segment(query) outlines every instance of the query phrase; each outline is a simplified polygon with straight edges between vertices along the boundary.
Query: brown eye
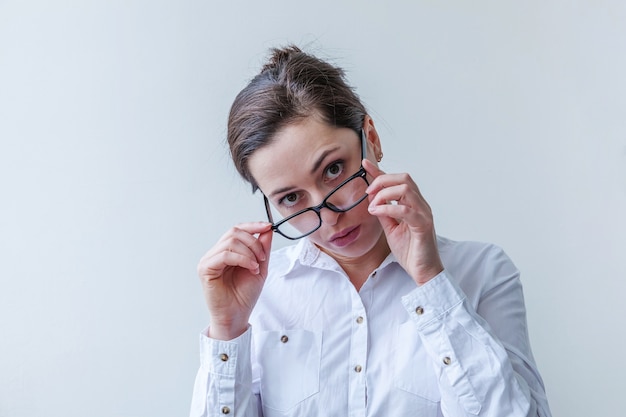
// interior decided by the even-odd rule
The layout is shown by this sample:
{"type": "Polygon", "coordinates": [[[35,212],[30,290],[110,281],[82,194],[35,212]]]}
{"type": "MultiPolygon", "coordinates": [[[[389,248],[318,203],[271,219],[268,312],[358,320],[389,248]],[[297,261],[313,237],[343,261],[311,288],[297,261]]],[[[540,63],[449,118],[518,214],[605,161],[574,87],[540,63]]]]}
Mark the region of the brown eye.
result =
{"type": "Polygon", "coordinates": [[[279,200],[280,205],[290,208],[294,206],[298,203],[299,199],[299,197],[297,193],[290,193],[281,198],[280,202],[279,200]]]}
{"type": "Polygon", "coordinates": [[[342,174],[344,170],[344,163],[339,161],[332,164],[328,166],[325,173],[326,177],[326,179],[330,180],[334,180],[342,174]]]}

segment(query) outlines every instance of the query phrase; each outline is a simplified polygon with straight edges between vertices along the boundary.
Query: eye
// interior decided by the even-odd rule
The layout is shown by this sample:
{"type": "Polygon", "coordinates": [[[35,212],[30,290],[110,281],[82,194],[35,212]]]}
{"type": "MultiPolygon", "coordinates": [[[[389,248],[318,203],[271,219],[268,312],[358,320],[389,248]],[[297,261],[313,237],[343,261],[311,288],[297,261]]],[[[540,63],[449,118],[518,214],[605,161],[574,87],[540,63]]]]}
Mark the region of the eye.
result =
{"type": "Polygon", "coordinates": [[[300,199],[300,196],[296,193],[289,193],[281,198],[279,201],[280,205],[287,208],[291,208],[297,205],[300,199]]]}
{"type": "Polygon", "coordinates": [[[336,179],[343,173],[344,169],[344,162],[342,161],[338,161],[331,164],[326,168],[325,175],[325,179],[331,181],[336,179]]]}

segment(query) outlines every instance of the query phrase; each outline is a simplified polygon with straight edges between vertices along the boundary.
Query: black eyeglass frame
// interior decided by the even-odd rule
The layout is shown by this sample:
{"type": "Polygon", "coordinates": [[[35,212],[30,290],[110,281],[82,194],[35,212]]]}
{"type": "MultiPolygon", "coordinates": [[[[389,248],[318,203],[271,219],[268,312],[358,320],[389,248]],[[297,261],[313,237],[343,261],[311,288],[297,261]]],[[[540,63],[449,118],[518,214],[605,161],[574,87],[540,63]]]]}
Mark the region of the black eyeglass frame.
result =
{"type": "Polygon", "coordinates": [[[311,234],[320,228],[322,224],[321,209],[326,208],[334,212],[339,213],[347,212],[361,203],[368,196],[365,194],[356,202],[347,208],[341,209],[327,202],[329,198],[347,183],[359,177],[363,179],[368,186],[369,182],[366,177],[367,174],[362,165],[362,160],[367,157],[366,139],[365,131],[361,128],[361,162],[360,169],[354,174],[343,181],[328,194],[319,205],[303,209],[287,217],[276,223],[274,223],[271,213],[270,203],[267,197],[263,194],[266,212],[270,223],[272,223],[272,230],[277,233],[290,240],[298,240],[311,234]],[[312,211],[317,214],[319,221],[319,225],[312,230],[298,237],[291,237],[286,235],[279,230],[279,227],[290,220],[308,211],[312,211]]]}

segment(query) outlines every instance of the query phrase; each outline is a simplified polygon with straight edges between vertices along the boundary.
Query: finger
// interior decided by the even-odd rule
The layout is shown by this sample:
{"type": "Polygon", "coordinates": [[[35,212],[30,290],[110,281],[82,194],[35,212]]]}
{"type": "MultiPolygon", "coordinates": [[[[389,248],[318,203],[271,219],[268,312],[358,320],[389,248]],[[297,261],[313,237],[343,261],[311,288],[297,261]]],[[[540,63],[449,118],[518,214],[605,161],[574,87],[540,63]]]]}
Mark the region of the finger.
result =
{"type": "Polygon", "coordinates": [[[254,258],[227,248],[202,259],[198,267],[198,272],[201,277],[205,277],[209,280],[220,278],[227,267],[238,267],[249,270],[253,274],[259,274],[259,265],[254,258]]]}
{"type": "Polygon", "coordinates": [[[267,222],[252,222],[250,223],[242,223],[232,228],[222,236],[216,245],[204,255],[198,266],[198,274],[204,276],[219,277],[227,266],[240,267],[251,270],[254,273],[258,273],[260,261],[267,258],[263,247],[252,233],[261,233],[271,231],[271,224],[267,222]]]}
{"type": "Polygon", "coordinates": [[[413,217],[414,210],[406,205],[398,204],[381,204],[383,205],[370,206],[368,209],[370,213],[380,218],[387,217],[393,218],[397,221],[406,221],[413,217]]]}
{"type": "Polygon", "coordinates": [[[256,223],[242,223],[232,228],[222,236],[217,246],[219,251],[225,247],[232,246],[234,240],[239,240],[251,249],[254,254],[254,257],[261,261],[265,259],[265,254],[261,244],[258,241],[254,234],[259,234],[271,230],[271,224],[266,222],[260,222],[256,223]]]}
{"type": "Polygon", "coordinates": [[[402,222],[418,231],[425,231],[433,229],[433,220],[431,210],[427,203],[414,207],[409,206],[399,201],[397,204],[382,204],[368,207],[369,212],[377,217],[385,229],[390,228],[402,222]]]}
{"type": "Polygon", "coordinates": [[[263,260],[260,264],[260,273],[263,278],[267,277],[269,261],[271,249],[271,244],[273,236],[273,232],[270,230],[260,234],[258,238],[258,241],[261,245],[265,256],[263,260]]]}
{"type": "Polygon", "coordinates": [[[247,250],[247,253],[245,253],[235,250],[223,252],[223,258],[225,263],[230,266],[243,268],[248,269],[251,273],[255,274],[259,274],[260,270],[260,265],[254,257],[251,251],[247,250]]]}
{"type": "MultiPolygon", "coordinates": [[[[390,216],[395,219],[405,221],[410,225],[414,225],[418,226],[423,223],[422,218],[427,219],[432,217],[430,206],[422,196],[417,186],[410,178],[407,174],[397,174],[391,175],[387,174],[385,180],[392,180],[387,187],[382,188],[374,194],[370,194],[368,210],[371,214],[378,216],[390,216]],[[402,182],[392,185],[394,179],[402,182]]],[[[382,182],[383,177],[379,177],[382,182]]]]}
{"type": "Polygon", "coordinates": [[[246,223],[241,223],[236,225],[232,230],[236,229],[238,230],[242,230],[251,234],[256,234],[265,232],[271,229],[271,223],[267,222],[248,222],[246,223]]]}
{"type": "Polygon", "coordinates": [[[370,177],[374,179],[383,174],[385,173],[381,170],[380,170],[378,166],[371,161],[367,159],[363,159],[362,161],[362,165],[365,170],[370,177]]]}
{"type": "Polygon", "coordinates": [[[398,220],[397,220],[393,217],[389,216],[382,212],[371,213],[377,217],[385,233],[388,233],[394,230],[394,228],[398,226],[399,224],[398,220]]]}
{"type": "Polygon", "coordinates": [[[382,174],[376,177],[371,183],[366,192],[371,195],[376,193],[383,189],[391,187],[397,185],[402,184],[406,184],[409,188],[417,190],[419,189],[408,173],[401,173],[399,174],[382,174]]]}
{"type": "Polygon", "coordinates": [[[260,274],[260,266],[264,263],[266,267],[271,245],[271,238],[273,234],[271,229],[260,234],[258,238],[240,230],[234,230],[232,237],[220,243],[217,251],[235,253],[249,258],[251,267],[247,267],[253,274],[260,274]],[[263,240],[258,239],[263,235],[263,240]]]}
{"type": "Polygon", "coordinates": [[[255,235],[253,235],[246,231],[238,228],[233,229],[232,240],[239,240],[251,250],[256,260],[259,262],[265,261],[267,258],[267,254],[262,244],[257,237],[265,233],[273,234],[270,226],[265,230],[255,235]]]}
{"type": "MultiPolygon", "coordinates": [[[[220,248],[221,252],[227,252],[236,253],[247,257],[258,264],[260,261],[257,256],[247,242],[240,240],[236,239],[232,239],[224,242],[220,244],[220,248]]],[[[254,238],[253,238],[256,245],[260,246],[260,243],[254,238]]]]}
{"type": "Polygon", "coordinates": [[[418,191],[416,186],[412,186],[405,183],[400,183],[381,190],[375,194],[370,196],[368,210],[372,214],[378,216],[379,220],[385,217],[390,217],[399,221],[404,221],[411,225],[418,225],[424,222],[422,219],[427,219],[432,217],[429,205],[421,196],[418,191]]]}
{"type": "Polygon", "coordinates": [[[410,191],[409,187],[405,184],[398,184],[383,188],[377,192],[369,195],[371,196],[370,205],[373,206],[384,204],[388,204],[391,202],[396,202],[406,198],[409,195],[410,191]]]}

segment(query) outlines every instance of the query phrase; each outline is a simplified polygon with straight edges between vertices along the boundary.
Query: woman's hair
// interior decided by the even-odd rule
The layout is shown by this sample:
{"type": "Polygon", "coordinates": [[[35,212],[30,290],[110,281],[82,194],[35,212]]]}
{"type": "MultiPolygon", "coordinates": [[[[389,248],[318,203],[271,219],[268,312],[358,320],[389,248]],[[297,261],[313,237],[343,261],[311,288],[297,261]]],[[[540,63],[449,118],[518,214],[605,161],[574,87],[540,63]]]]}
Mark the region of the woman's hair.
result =
{"type": "Polygon", "coordinates": [[[230,110],[227,137],[232,159],[240,175],[251,184],[254,193],[258,187],[248,168],[249,159],[256,150],[268,144],[281,128],[315,114],[332,126],[350,128],[358,133],[362,127],[366,113],[365,108],[352,88],[346,83],[344,71],[312,55],[305,53],[293,44],[286,47],[272,49],[272,54],[262,69],[236,97],[230,110]]]}

